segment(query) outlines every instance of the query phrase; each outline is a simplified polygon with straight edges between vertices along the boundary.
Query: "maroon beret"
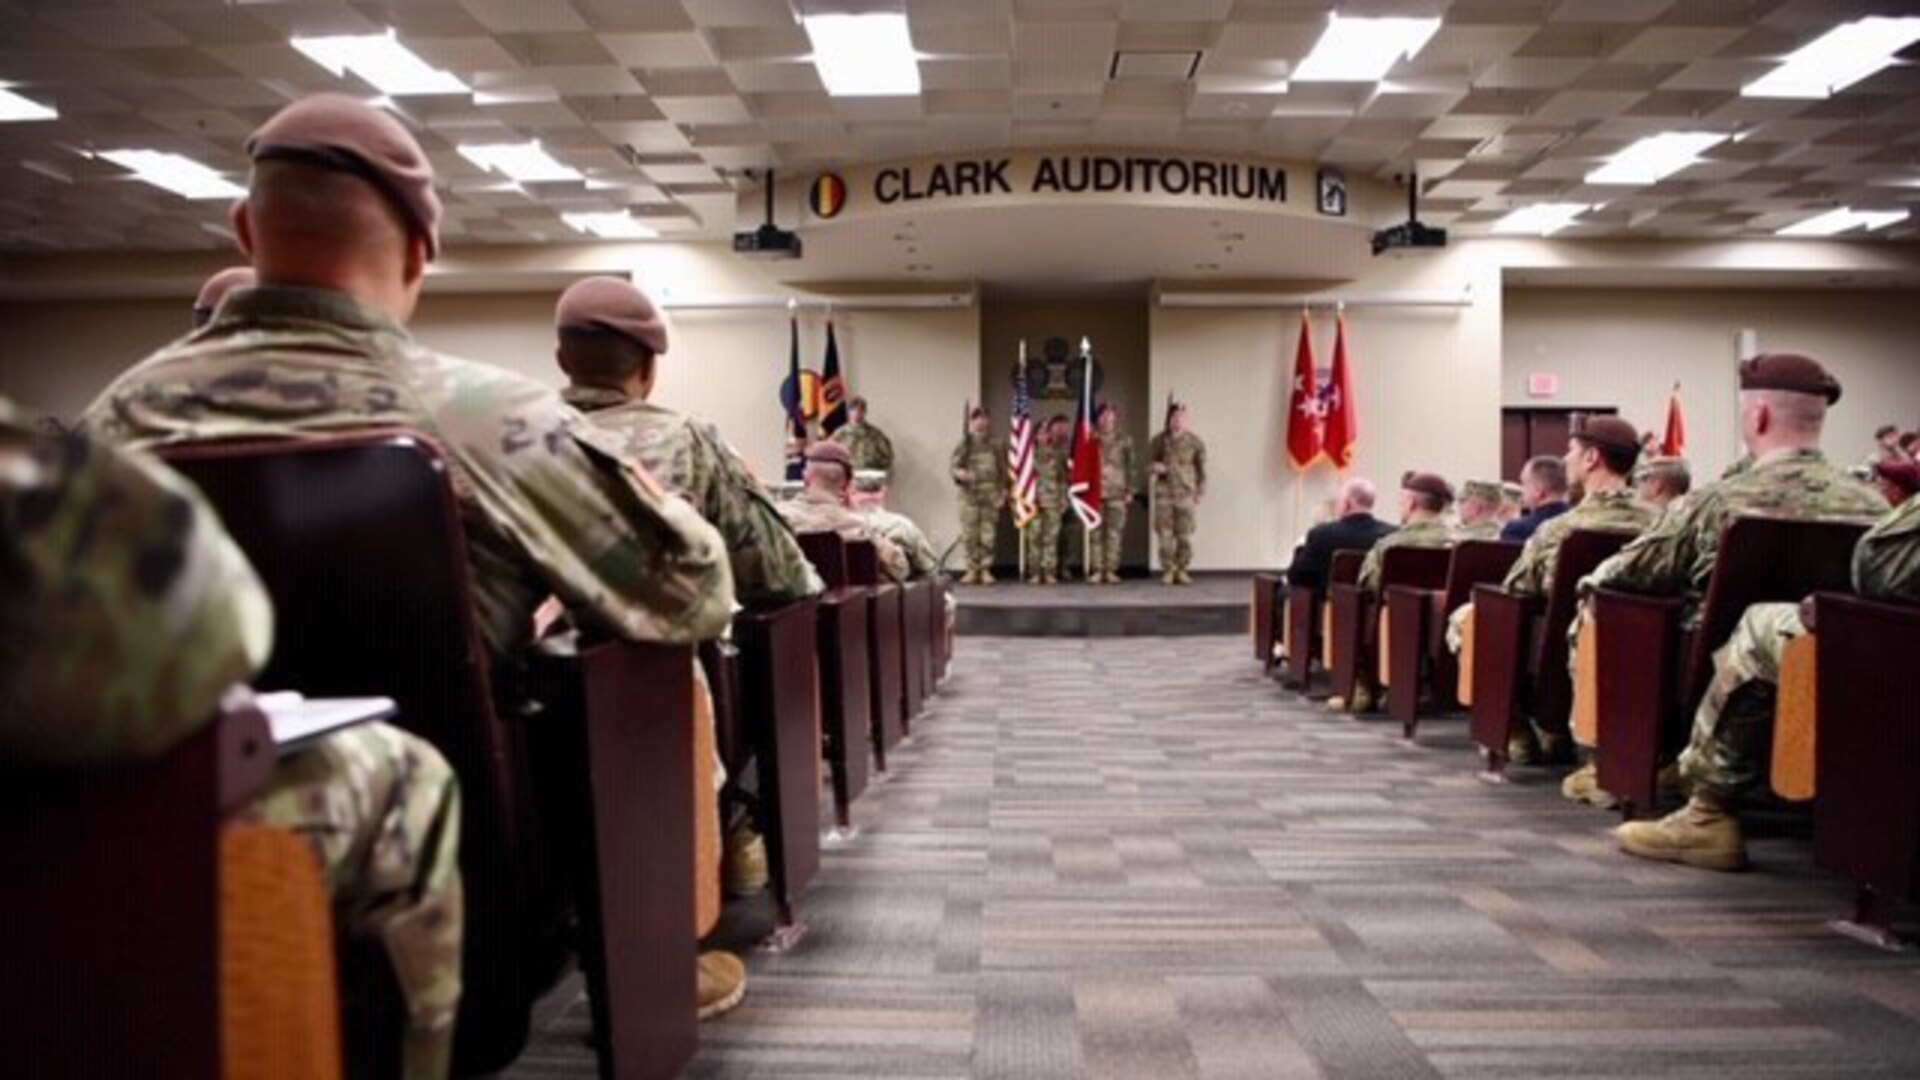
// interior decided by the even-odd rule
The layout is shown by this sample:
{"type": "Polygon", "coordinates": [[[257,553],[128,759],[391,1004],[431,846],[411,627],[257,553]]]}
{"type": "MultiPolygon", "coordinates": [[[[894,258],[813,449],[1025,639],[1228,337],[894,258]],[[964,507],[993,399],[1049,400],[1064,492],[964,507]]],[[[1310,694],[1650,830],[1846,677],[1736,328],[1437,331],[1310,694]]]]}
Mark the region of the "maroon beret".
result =
{"type": "Polygon", "coordinates": [[[837,442],[823,440],[812,443],[808,448],[805,455],[805,461],[839,465],[846,469],[851,476],[853,468],[851,453],[845,446],[837,442]]]}
{"type": "Polygon", "coordinates": [[[1876,464],[1875,471],[1879,478],[1901,489],[1910,497],[1920,493],[1920,463],[1912,461],[1883,461],[1876,464]]]}
{"type": "Polygon", "coordinates": [[[1402,476],[1401,489],[1426,494],[1438,499],[1443,503],[1450,504],[1454,499],[1454,492],[1451,486],[1443,477],[1429,472],[1409,471],[1402,476]]]}
{"type": "Polygon", "coordinates": [[[1797,393],[1822,397],[1831,405],[1841,399],[1841,386],[1819,362],[1804,355],[1788,353],[1770,353],[1758,355],[1742,362],[1739,367],[1740,389],[1744,391],[1767,390],[1797,393]]]}
{"type": "Polygon", "coordinates": [[[390,112],[344,94],[324,93],[305,97],[280,110],[249,138],[244,147],[252,161],[291,160],[355,174],[381,191],[428,243],[430,257],[438,256],[441,204],[433,188],[434,168],[412,133],[390,112]]]}
{"type": "Polygon", "coordinates": [[[1621,451],[1637,453],[1642,447],[1641,435],[1630,423],[1615,416],[1599,415],[1585,417],[1580,425],[1573,433],[1573,437],[1595,446],[1613,448],[1621,451]]]}
{"type": "Polygon", "coordinates": [[[193,308],[197,321],[203,323],[211,317],[227,294],[237,289],[251,289],[257,284],[257,276],[250,266],[237,266],[220,270],[206,280],[194,301],[193,308]]]}
{"type": "Polygon", "coordinates": [[[628,281],[613,277],[599,276],[584,279],[569,287],[559,299],[555,314],[556,327],[563,329],[600,327],[617,332],[637,342],[657,356],[668,352],[668,327],[664,314],[644,292],[628,281]]]}

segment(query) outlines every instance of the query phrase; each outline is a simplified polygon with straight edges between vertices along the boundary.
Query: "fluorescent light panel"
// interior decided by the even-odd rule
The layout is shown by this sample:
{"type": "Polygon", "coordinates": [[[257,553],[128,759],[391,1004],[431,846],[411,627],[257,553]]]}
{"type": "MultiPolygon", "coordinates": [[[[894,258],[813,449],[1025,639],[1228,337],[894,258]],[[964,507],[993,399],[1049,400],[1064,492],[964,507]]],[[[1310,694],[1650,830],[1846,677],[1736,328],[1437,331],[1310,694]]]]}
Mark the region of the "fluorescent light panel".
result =
{"type": "Polygon", "coordinates": [[[1778,230],[1777,235],[1785,237],[1822,237],[1831,236],[1860,227],[1872,232],[1904,220],[1909,214],[1905,211],[1856,211],[1850,208],[1838,208],[1778,230]]]}
{"type": "Polygon", "coordinates": [[[1710,132],[1668,132],[1638,140],[1617,153],[1602,167],[1586,175],[1586,182],[1590,184],[1633,185],[1652,184],[1699,161],[1701,152],[1726,140],[1728,135],[1710,132]]]}
{"type": "Polygon", "coordinates": [[[562,215],[564,223],[576,231],[606,239],[644,239],[656,237],[658,233],[625,212],[594,212],[590,213],[567,213],[562,215]]]}
{"type": "Polygon", "coordinates": [[[468,93],[470,88],[453,75],[432,67],[398,42],[394,31],[390,28],[386,33],[374,35],[346,35],[291,38],[291,45],[317,63],[342,79],[348,70],[387,95],[396,96],[468,93]]]}
{"type": "Polygon", "coordinates": [[[1381,80],[1403,57],[1410,59],[1420,51],[1441,25],[1441,18],[1386,17],[1382,18],[1344,18],[1336,13],[1331,15],[1328,27],[1314,47],[1291,74],[1291,80],[1297,82],[1372,82],[1381,80]]]}
{"type": "Polygon", "coordinates": [[[59,115],[56,109],[42,105],[0,86],[0,122],[34,121],[56,119],[59,115]]]}
{"type": "Polygon", "coordinates": [[[138,179],[189,199],[232,199],[245,196],[246,190],[203,164],[178,154],[151,150],[131,149],[99,152],[96,156],[119,165],[133,172],[138,179]]]}
{"type": "Polygon", "coordinates": [[[1920,39],[1920,17],[1871,16],[1842,24],[1787,56],[1780,65],[1766,75],[1742,87],[1742,96],[1756,97],[1824,99],[1892,64],[1897,53],[1920,39]]]}
{"type": "Polygon", "coordinates": [[[803,23],[814,50],[812,59],[830,96],[915,96],[921,92],[920,74],[905,15],[871,14],[867,15],[826,15],[804,18],[803,23]]]}
{"type": "Polygon", "coordinates": [[[1595,207],[1584,203],[1540,203],[1514,210],[1494,224],[1492,232],[1504,235],[1530,235],[1549,236],[1572,224],[1573,219],[1595,207]]]}
{"type": "Polygon", "coordinates": [[[531,183],[582,180],[584,174],[554,158],[543,149],[537,140],[521,144],[462,145],[458,149],[462,155],[481,168],[497,172],[517,182],[531,183]]]}

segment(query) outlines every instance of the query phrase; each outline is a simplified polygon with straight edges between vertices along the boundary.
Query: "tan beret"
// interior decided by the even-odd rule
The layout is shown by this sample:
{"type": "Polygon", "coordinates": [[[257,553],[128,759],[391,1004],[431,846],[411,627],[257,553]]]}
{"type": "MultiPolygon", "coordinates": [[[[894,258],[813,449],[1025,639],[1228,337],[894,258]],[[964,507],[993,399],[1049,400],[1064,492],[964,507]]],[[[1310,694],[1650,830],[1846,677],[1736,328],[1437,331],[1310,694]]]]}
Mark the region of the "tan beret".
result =
{"type": "Polygon", "coordinates": [[[1841,399],[1842,388],[1836,379],[1817,361],[1804,355],[1788,353],[1770,353],[1756,356],[1742,362],[1739,367],[1740,389],[1744,391],[1765,390],[1797,393],[1825,398],[1830,405],[1841,399]]]}
{"type": "Polygon", "coordinates": [[[1499,485],[1492,482],[1480,480],[1468,480],[1463,483],[1460,494],[1462,499],[1478,499],[1491,503],[1498,503],[1503,496],[1499,485]]]}
{"type": "Polygon", "coordinates": [[[211,318],[222,300],[228,293],[237,289],[249,289],[255,287],[257,280],[254,270],[247,266],[237,266],[220,270],[206,280],[193,303],[196,325],[202,325],[211,318]]]}
{"type": "Polygon", "coordinates": [[[378,188],[427,241],[430,258],[439,253],[438,227],[442,214],[441,203],[433,188],[434,170],[416,138],[394,115],[371,104],[343,94],[324,93],[306,97],[280,110],[249,138],[244,146],[252,161],[290,160],[351,173],[378,188]]]}
{"type": "Polygon", "coordinates": [[[1585,417],[1573,433],[1573,437],[1594,446],[1604,447],[1637,454],[1641,447],[1641,435],[1632,424],[1615,416],[1599,415],[1585,417]]]}
{"type": "Polygon", "coordinates": [[[630,282],[619,278],[599,276],[584,279],[569,287],[559,299],[555,314],[556,327],[561,329],[599,327],[619,333],[639,343],[655,355],[667,354],[669,341],[668,327],[664,314],[644,292],[630,282]]]}
{"type": "Polygon", "coordinates": [[[1501,493],[1502,501],[1515,503],[1522,502],[1525,496],[1524,488],[1520,484],[1511,482],[1502,482],[1501,487],[1501,493]]]}
{"type": "Polygon", "coordinates": [[[1401,489],[1429,495],[1445,503],[1451,503],[1455,498],[1453,488],[1442,476],[1429,472],[1409,471],[1402,476],[1401,489]]]}
{"type": "Polygon", "coordinates": [[[810,444],[805,455],[806,461],[840,465],[851,475],[853,471],[851,452],[840,443],[823,440],[810,444]]]}

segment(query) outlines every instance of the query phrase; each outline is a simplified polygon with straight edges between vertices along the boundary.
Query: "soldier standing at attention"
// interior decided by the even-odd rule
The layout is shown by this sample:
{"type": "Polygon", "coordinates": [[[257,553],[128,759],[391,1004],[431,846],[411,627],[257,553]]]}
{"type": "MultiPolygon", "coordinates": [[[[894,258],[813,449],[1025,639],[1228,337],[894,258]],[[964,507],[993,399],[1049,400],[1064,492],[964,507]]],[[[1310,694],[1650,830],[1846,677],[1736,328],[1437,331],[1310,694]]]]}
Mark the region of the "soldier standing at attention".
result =
{"type": "MultiPolygon", "coordinates": [[[[738,596],[743,604],[776,605],[819,593],[825,587],[765,491],[714,425],[691,418],[651,401],[659,357],[667,353],[671,339],[666,317],[644,292],[626,280],[595,276],[576,283],[562,295],[556,307],[557,361],[571,382],[560,395],[619,443],[626,459],[641,466],[673,494],[685,500],[719,531],[726,545],[738,596]]],[[[744,816],[727,824],[722,865],[726,892],[741,896],[757,894],[767,881],[765,846],[744,816]]],[[[732,968],[727,958],[715,957],[708,965],[732,968]]],[[[696,678],[704,683],[704,668],[696,666],[696,678]]]]}
{"type": "Polygon", "coordinates": [[[884,431],[867,421],[868,403],[864,397],[855,396],[848,402],[848,423],[837,430],[831,438],[849,450],[856,471],[866,470],[887,473],[894,469],[895,456],[891,441],[884,431]]]}
{"type": "Polygon", "coordinates": [[[1044,585],[1057,585],[1062,524],[1067,510],[1071,468],[1069,422],[1065,416],[1054,416],[1043,425],[1034,453],[1034,469],[1036,477],[1036,518],[1023,533],[1023,540],[1028,544],[1027,565],[1028,581],[1044,585]]]}
{"type": "MultiPolygon", "coordinates": [[[[1888,510],[1886,500],[1875,490],[1831,465],[1819,448],[1828,408],[1841,398],[1842,386],[1816,361],[1800,354],[1762,354],[1740,363],[1741,434],[1750,462],[1741,470],[1691,493],[1682,505],[1580,582],[1583,597],[1602,587],[1641,595],[1681,597],[1683,630],[1698,631],[1705,590],[1713,570],[1722,533],[1736,517],[1760,515],[1795,519],[1872,522],[1888,510]]],[[[1692,851],[1694,860],[1709,863],[1730,859],[1729,837],[1738,846],[1737,824],[1728,832],[1727,791],[1698,785],[1687,808],[1655,824],[1654,833],[1627,832],[1621,842],[1637,838],[1647,850],[1692,851]]],[[[1567,797],[1602,804],[1611,799],[1602,789],[1566,790],[1567,797]]]]}
{"type": "MultiPolygon", "coordinates": [[[[235,232],[258,273],[260,288],[228,295],[209,326],[165,348],[121,376],[85,413],[87,427],[109,441],[138,446],[240,437],[316,437],[371,428],[407,428],[429,437],[446,456],[468,541],[477,623],[500,684],[517,685],[538,608],[550,597],[562,597],[577,622],[623,639],[688,643],[718,636],[728,628],[734,604],[732,577],[721,536],[693,510],[623,459],[619,442],[598,430],[541,383],[494,366],[453,359],[424,348],[405,331],[438,245],[439,204],[430,160],[397,116],[350,96],[321,93],[277,112],[245,145],[254,165],[248,197],[232,209],[235,232]]],[[[516,714],[524,701],[499,702],[502,714],[516,714]]]]}
{"type": "Polygon", "coordinates": [[[1205,443],[1189,429],[1189,414],[1186,404],[1169,404],[1164,430],[1151,440],[1150,451],[1154,524],[1165,584],[1191,584],[1192,536],[1195,530],[1197,508],[1205,496],[1205,443]]]}
{"type": "Polygon", "coordinates": [[[1102,523],[1092,536],[1093,563],[1090,580],[1094,583],[1119,584],[1123,542],[1128,512],[1135,495],[1138,471],[1136,449],[1129,435],[1119,430],[1119,410],[1107,402],[1101,406],[1098,423],[1102,450],[1102,523]]]}
{"type": "MultiPolygon", "coordinates": [[[[213,719],[227,695],[258,673],[272,649],[273,614],[268,596],[245,558],[197,491],[159,462],[78,437],[35,434],[0,400],[0,755],[14,767],[47,768],[126,766],[160,757],[213,719]]],[[[245,819],[294,832],[315,853],[333,899],[337,924],[351,938],[378,942],[389,956],[407,1011],[400,1064],[408,1080],[446,1076],[460,993],[464,909],[457,852],[460,821],[457,778],[433,745],[385,723],[367,723],[332,734],[278,761],[264,791],[244,812],[245,819]]]]}
{"type": "Polygon", "coordinates": [[[951,457],[950,473],[959,490],[961,534],[966,546],[967,569],[960,581],[966,584],[991,584],[995,580],[991,571],[1000,510],[1006,501],[1008,484],[1007,453],[1005,443],[991,435],[991,413],[983,404],[969,411],[968,429],[951,457]]]}
{"type": "Polygon", "coordinates": [[[1501,490],[1498,484],[1487,481],[1469,480],[1463,484],[1453,529],[1455,540],[1497,540],[1502,526],[1497,517],[1501,502],[1501,490]]]}
{"type": "Polygon", "coordinates": [[[804,489],[799,495],[779,507],[780,512],[798,532],[835,532],[847,540],[872,542],[875,546],[880,570],[891,581],[904,582],[910,579],[910,564],[902,550],[852,509],[848,498],[853,476],[850,456],[846,448],[833,441],[814,443],[808,450],[804,489]]]}

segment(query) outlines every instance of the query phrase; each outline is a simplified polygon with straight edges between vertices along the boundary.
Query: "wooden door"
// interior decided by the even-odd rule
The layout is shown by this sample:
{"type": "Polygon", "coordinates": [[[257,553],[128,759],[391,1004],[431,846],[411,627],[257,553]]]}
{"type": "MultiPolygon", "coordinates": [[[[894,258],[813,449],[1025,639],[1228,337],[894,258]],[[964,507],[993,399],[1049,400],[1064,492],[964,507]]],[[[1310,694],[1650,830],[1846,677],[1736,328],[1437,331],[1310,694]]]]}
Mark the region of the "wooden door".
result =
{"type": "Polygon", "coordinates": [[[1597,406],[1574,409],[1558,408],[1507,408],[1502,410],[1502,478],[1517,483],[1525,462],[1535,456],[1547,455],[1558,457],[1565,453],[1570,432],[1579,418],[1592,415],[1617,415],[1618,407],[1597,406]]]}

